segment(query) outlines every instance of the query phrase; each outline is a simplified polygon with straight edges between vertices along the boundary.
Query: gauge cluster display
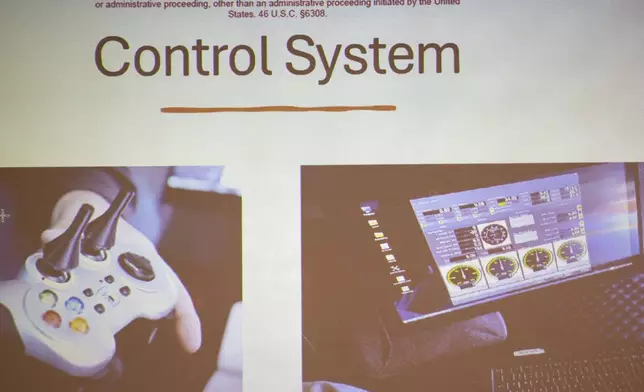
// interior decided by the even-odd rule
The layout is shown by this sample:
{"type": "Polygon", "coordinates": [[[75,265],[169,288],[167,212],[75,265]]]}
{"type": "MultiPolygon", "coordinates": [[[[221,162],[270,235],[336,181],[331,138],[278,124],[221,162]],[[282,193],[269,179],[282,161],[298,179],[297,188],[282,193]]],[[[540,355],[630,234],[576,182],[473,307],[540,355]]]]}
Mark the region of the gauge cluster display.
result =
{"type": "Polygon", "coordinates": [[[571,166],[567,169],[548,169],[549,164],[523,164],[515,168],[504,185],[500,173],[487,171],[485,165],[463,165],[455,171],[451,165],[445,166],[444,177],[457,176],[454,182],[447,181],[447,185],[433,184],[430,180],[443,177],[432,164],[428,176],[407,176],[411,184],[409,190],[383,191],[383,195],[359,201],[355,206],[355,213],[360,215],[364,238],[360,242],[368,245],[365,255],[389,287],[383,288],[390,295],[396,311],[404,324],[512,296],[518,293],[554,286],[583,277],[627,267],[638,261],[632,257],[640,254],[640,230],[644,217],[639,208],[638,192],[644,196],[644,164],[604,163],[571,166]],[[440,192],[436,189],[467,189],[468,178],[476,178],[490,174],[490,183],[503,184],[450,193],[440,192]],[[524,181],[509,182],[520,177],[523,167],[527,167],[524,181]]]}
{"type": "Polygon", "coordinates": [[[580,182],[577,172],[551,177],[481,189],[411,200],[412,207],[450,296],[455,304],[466,302],[533,284],[535,280],[565,272],[590,270],[591,266],[586,237],[580,182]]]}

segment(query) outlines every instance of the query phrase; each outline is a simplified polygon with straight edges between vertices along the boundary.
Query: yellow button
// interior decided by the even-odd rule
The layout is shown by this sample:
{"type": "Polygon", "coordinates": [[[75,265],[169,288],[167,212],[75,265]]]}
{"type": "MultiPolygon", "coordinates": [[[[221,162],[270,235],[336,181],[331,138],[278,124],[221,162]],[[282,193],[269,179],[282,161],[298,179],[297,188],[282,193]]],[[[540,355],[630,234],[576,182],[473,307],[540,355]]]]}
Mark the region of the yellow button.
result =
{"type": "Polygon", "coordinates": [[[83,334],[87,334],[89,330],[89,326],[86,320],[80,317],[77,317],[70,322],[70,328],[75,332],[83,334]]]}

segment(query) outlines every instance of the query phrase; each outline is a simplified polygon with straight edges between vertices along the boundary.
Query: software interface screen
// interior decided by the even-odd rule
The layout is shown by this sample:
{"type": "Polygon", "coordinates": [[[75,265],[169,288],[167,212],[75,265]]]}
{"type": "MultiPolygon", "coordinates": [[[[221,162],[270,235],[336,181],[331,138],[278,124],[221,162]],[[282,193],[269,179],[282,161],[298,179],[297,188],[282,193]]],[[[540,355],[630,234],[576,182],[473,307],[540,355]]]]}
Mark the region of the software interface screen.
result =
{"type": "MultiPolygon", "coordinates": [[[[405,266],[396,259],[395,250],[385,240],[378,243],[390,268],[393,284],[399,288],[400,300],[395,303],[403,322],[410,322],[437,314],[540,286],[595,272],[605,265],[639,253],[638,222],[634,184],[628,181],[624,164],[604,164],[544,178],[461,192],[413,199],[409,203],[432,257],[409,261],[427,264],[427,276],[412,277],[405,273],[405,266]]],[[[377,203],[368,205],[371,214],[370,225],[375,221],[377,203]]],[[[374,238],[386,238],[387,233],[375,231],[374,238]]]]}

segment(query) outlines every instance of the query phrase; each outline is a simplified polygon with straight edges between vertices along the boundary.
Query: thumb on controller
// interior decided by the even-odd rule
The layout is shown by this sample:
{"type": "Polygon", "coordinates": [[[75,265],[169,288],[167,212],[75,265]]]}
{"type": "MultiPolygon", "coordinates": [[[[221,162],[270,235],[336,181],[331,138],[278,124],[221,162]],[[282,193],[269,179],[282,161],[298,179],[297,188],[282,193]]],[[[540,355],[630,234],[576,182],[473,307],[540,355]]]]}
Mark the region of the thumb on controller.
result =
{"type": "Polygon", "coordinates": [[[202,343],[202,334],[201,321],[188,290],[182,283],[177,275],[173,273],[175,279],[178,292],[178,296],[174,311],[176,333],[183,349],[190,353],[194,353],[198,351],[202,343]]]}
{"type": "Polygon", "coordinates": [[[62,228],[50,228],[41,233],[41,237],[40,235],[42,245],[44,245],[52,241],[62,234],[66,231],[62,228]]]}

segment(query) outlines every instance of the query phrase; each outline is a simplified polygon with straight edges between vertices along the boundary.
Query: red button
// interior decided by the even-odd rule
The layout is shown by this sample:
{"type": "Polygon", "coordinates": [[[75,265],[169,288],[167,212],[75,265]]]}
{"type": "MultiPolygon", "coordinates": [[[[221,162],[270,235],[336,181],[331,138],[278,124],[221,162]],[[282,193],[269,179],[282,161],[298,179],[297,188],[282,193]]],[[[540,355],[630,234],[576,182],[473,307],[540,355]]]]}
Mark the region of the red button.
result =
{"type": "Polygon", "coordinates": [[[61,317],[60,316],[57,312],[53,311],[49,311],[45,312],[42,317],[45,323],[54,328],[60,328],[62,321],[61,317]]]}

